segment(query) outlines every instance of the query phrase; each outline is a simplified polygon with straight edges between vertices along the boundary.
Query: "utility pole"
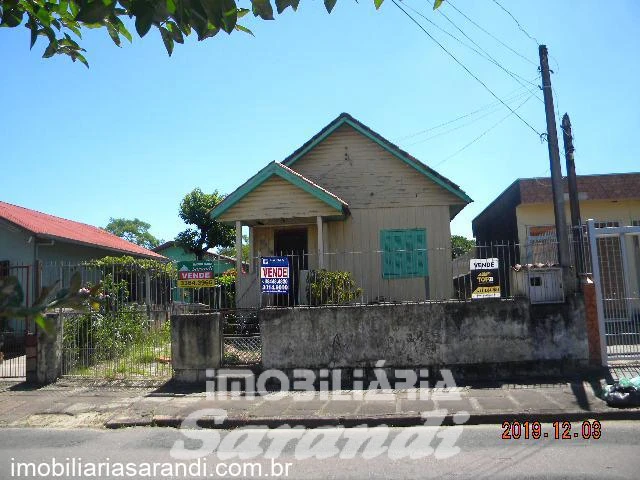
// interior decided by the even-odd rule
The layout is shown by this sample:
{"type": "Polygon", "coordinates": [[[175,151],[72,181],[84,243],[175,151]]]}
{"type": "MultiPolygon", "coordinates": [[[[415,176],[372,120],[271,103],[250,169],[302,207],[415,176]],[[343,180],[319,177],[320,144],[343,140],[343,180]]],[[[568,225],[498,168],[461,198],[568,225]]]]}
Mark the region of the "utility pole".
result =
{"type": "Polygon", "coordinates": [[[558,259],[562,272],[562,278],[565,295],[575,293],[575,278],[570,272],[570,263],[569,244],[564,203],[564,196],[557,131],[548,59],[548,53],[546,45],[539,45],[540,66],[542,78],[542,86],[545,108],[547,128],[547,138],[549,153],[555,220],[556,234],[558,245],[558,259]]]}
{"type": "MultiPolygon", "coordinates": [[[[565,153],[567,178],[569,196],[572,231],[572,236],[574,243],[574,251],[576,271],[576,278],[579,279],[579,275],[583,273],[583,256],[582,229],[576,172],[575,167],[573,139],[570,118],[566,112],[562,119],[563,140],[565,153]]],[[[578,282],[578,288],[580,288],[580,282],[578,282]]]]}

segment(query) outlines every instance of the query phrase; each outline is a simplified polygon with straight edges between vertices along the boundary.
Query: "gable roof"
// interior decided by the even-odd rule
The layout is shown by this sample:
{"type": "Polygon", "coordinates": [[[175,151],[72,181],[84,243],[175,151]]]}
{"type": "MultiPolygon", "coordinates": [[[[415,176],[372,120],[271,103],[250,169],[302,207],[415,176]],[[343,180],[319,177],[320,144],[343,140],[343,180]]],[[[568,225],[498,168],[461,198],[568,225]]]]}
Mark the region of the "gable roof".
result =
{"type": "Polygon", "coordinates": [[[217,218],[262,184],[275,175],[310,194],[334,209],[340,214],[346,214],[348,211],[348,204],[343,200],[295,171],[280,163],[275,162],[271,162],[227,197],[209,212],[210,216],[215,219],[217,218]]]}
{"type": "Polygon", "coordinates": [[[473,201],[459,186],[426,165],[364,124],[347,113],[341,113],[338,117],[331,122],[305,143],[285,159],[282,163],[287,166],[291,166],[298,160],[343,125],[348,125],[377,144],[389,153],[414,169],[459,198],[466,203],[470,203],[473,201]]]}
{"type": "Polygon", "coordinates": [[[97,227],[51,215],[0,201],[0,218],[5,220],[39,237],[72,242],[94,247],[98,247],[121,253],[125,253],[157,259],[166,259],[162,255],[130,242],[97,227]]]}

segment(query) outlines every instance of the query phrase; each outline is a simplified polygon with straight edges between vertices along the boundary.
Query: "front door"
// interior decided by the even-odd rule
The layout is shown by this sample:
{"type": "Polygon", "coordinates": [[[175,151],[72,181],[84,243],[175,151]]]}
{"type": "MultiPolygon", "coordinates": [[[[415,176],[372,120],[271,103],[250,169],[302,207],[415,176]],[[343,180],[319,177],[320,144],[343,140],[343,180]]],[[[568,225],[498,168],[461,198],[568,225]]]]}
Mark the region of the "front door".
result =
{"type": "Polygon", "coordinates": [[[297,304],[299,284],[299,270],[308,270],[308,232],[305,227],[300,229],[290,229],[276,230],[274,235],[274,252],[276,256],[284,256],[288,257],[290,266],[289,289],[289,294],[276,295],[276,305],[283,306],[292,306],[297,304]]]}

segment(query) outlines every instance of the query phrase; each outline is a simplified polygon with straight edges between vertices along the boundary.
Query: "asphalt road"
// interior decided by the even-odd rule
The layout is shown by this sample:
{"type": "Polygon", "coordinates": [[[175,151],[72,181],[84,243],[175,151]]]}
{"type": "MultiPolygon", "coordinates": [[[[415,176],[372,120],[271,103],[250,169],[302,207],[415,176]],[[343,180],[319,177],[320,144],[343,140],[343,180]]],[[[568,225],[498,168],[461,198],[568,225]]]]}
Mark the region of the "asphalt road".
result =
{"type": "Polygon", "coordinates": [[[640,424],[632,422],[607,422],[602,424],[601,436],[598,440],[581,438],[581,424],[572,424],[572,438],[555,440],[553,425],[543,423],[541,439],[502,439],[503,429],[498,426],[465,426],[460,432],[449,427],[416,430],[397,428],[379,431],[326,429],[321,436],[319,431],[290,430],[266,431],[245,432],[218,430],[187,431],[190,436],[203,435],[199,440],[185,436],[181,430],[158,428],[136,428],[121,430],[0,429],[0,478],[80,478],[94,473],[94,478],[246,478],[284,477],[288,467],[288,478],[342,478],[347,479],[378,478],[382,479],[447,477],[464,478],[640,478],[640,424]],[[177,459],[176,455],[195,457],[215,448],[217,452],[198,459],[177,459]],[[238,458],[238,451],[245,455],[254,458],[238,458]],[[18,463],[34,463],[29,467],[18,463]],[[38,472],[49,475],[33,476],[38,472]],[[361,443],[370,437],[368,444],[361,443]]]}

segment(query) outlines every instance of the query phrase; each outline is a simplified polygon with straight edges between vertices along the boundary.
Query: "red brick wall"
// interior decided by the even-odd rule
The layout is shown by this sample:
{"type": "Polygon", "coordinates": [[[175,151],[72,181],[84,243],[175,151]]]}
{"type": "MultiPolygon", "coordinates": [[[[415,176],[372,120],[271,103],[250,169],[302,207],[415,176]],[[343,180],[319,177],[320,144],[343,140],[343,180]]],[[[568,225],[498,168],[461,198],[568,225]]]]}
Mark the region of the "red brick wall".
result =
{"type": "Polygon", "coordinates": [[[589,359],[590,363],[600,365],[601,363],[600,336],[597,310],[595,285],[592,283],[582,285],[584,296],[586,316],[587,332],[589,352],[589,359]]]}

